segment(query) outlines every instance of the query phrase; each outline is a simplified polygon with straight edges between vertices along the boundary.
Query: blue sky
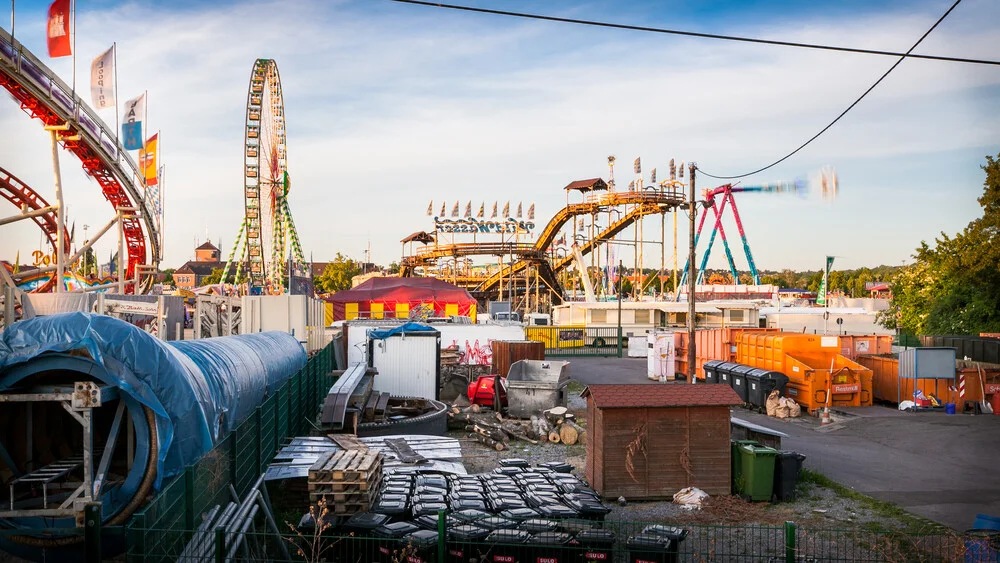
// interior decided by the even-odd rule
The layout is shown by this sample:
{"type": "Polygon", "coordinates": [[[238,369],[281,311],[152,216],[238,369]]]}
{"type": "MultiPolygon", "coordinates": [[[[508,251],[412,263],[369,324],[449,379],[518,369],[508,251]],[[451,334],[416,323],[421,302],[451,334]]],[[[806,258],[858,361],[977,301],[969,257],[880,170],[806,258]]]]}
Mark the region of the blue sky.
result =
{"type": "MultiPolygon", "coordinates": [[[[360,259],[369,240],[376,263],[397,260],[402,236],[433,226],[424,213],[429,202],[534,201],[542,223],[566,202],[562,186],[575,179],[607,175],[606,156],[618,156],[618,186],[627,185],[635,156],[664,177],[669,159],[696,161],[705,171],[722,174],[745,172],[785,154],[825,125],[895,61],[891,58],[758,46],[454,12],[376,0],[325,2],[117,2],[80,0],[78,18],[78,84],[84,87],[90,59],[118,41],[120,102],[148,89],[150,125],[161,131],[168,190],[165,266],[176,266],[193,257],[193,242],[210,237],[228,251],[241,221],[243,115],[249,71],[256,56],[277,60],[285,94],[292,190],[290,202],[306,253],[324,261],[340,251],[360,259]]],[[[737,199],[758,268],[819,269],[826,254],[838,256],[837,267],[903,263],[921,241],[959,230],[978,214],[984,156],[1000,153],[1000,68],[909,59],[839,124],[796,156],[745,183],[791,180],[832,164],[838,171],[841,196],[834,202],[754,193],[737,199]]],[[[482,0],[468,5],[699,31],[904,51],[951,5],[946,1],[900,2],[509,2],[482,0]]],[[[992,59],[1000,50],[1000,4],[989,0],[964,0],[917,52],[992,59]]],[[[0,164],[50,198],[53,192],[47,134],[5,96],[0,104],[0,164]]],[[[63,174],[71,218],[94,229],[110,218],[110,206],[72,158],[63,152],[63,174]]],[[[16,35],[31,51],[44,56],[43,18],[47,2],[17,1],[16,35]]],[[[9,259],[39,247],[37,232],[23,225],[1,227],[0,256],[9,259]]],[[[67,81],[71,75],[70,59],[45,60],[67,81]]],[[[647,249],[647,266],[658,266],[659,250],[647,249]]],[[[648,222],[645,239],[659,234],[659,221],[648,222]]],[[[725,257],[718,251],[709,265],[723,267],[725,257]]],[[[103,260],[113,244],[98,245],[103,260]]],[[[717,185],[702,176],[699,188],[717,185]]]]}

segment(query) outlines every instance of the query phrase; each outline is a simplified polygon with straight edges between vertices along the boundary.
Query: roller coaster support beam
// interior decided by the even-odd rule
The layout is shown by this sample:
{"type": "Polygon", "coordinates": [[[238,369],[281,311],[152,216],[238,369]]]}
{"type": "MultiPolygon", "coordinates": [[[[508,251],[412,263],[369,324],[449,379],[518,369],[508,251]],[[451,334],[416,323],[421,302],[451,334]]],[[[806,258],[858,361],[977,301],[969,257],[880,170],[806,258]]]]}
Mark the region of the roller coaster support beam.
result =
{"type": "Polygon", "coordinates": [[[0,218],[0,226],[16,222],[22,220],[47,215],[53,211],[56,211],[58,206],[54,205],[43,207],[43,208],[31,211],[26,211],[22,213],[4,218],[0,218]]]}
{"type": "MultiPolygon", "coordinates": [[[[759,274],[754,261],[752,255],[743,227],[742,222],[731,191],[727,191],[728,197],[732,200],[731,205],[736,225],[738,229],[744,249],[752,279],[754,284],[759,285],[761,282],[759,274]]],[[[730,257],[731,265],[732,261],[730,257]]]]}
{"type": "Polygon", "coordinates": [[[734,210],[735,208],[735,199],[731,200],[732,194],[728,190],[723,197],[721,205],[717,206],[714,199],[711,200],[711,210],[715,216],[715,221],[707,247],[703,255],[702,261],[699,270],[699,281],[703,282],[706,265],[713,246],[717,231],[721,236],[730,269],[736,284],[739,284],[738,275],[733,258],[724,229],[722,218],[726,204],[730,202],[734,210]]]}
{"type": "MultiPolygon", "coordinates": [[[[134,213],[137,209],[133,207],[121,207],[117,216],[110,221],[91,238],[74,254],[68,260],[69,263],[73,263],[80,259],[96,242],[123,218],[123,213],[134,213]]],[[[21,279],[31,275],[49,272],[57,270],[55,265],[29,270],[23,270],[12,276],[15,279],[21,279]]]]}
{"type": "MultiPolygon", "coordinates": [[[[44,127],[50,134],[53,164],[57,214],[57,225],[65,225],[65,209],[62,190],[58,150],[59,144],[58,132],[70,130],[68,123],[62,125],[48,125],[44,127]]],[[[65,291],[64,277],[66,260],[65,251],[65,231],[61,227],[58,231],[58,242],[56,250],[56,282],[54,292],[61,293],[65,291]]],[[[67,137],[66,140],[78,141],[80,138],[78,134],[71,138],[67,137]]]]}

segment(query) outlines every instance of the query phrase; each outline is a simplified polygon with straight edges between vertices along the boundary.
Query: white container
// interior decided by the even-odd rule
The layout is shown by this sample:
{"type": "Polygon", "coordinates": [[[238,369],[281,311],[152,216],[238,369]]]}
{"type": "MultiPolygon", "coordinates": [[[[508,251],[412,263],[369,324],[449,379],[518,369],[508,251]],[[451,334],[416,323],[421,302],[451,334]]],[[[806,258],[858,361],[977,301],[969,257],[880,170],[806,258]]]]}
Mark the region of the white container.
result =
{"type": "Polygon", "coordinates": [[[639,358],[648,356],[648,335],[643,336],[634,336],[628,337],[628,343],[627,356],[631,358],[639,358]]]}
{"type": "Polygon", "coordinates": [[[647,377],[651,380],[671,381],[675,380],[675,361],[674,332],[657,331],[647,335],[647,377]]]}
{"type": "Polygon", "coordinates": [[[569,362],[542,360],[521,360],[512,363],[506,380],[507,388],[508,411],[511,416],[522,418],[528,418],[532,415],[557,406],[565,406],[567,401],[566,388],[569,382],[569,362]]]}
{"type": "Polygon", "coordinates": [[[245,334],[267,331],[281,331],[292,335],[301,342],[308,352],[316,351],[322,349],[328,341],[325,330],[325,310],[323,301],[303,295],[246,296],[242,297],[240,333],[245,334]]]}
{"type": "Polygon", "coordinates": [[[383,339],[369,339],[370,359],[369,365],[377,369],[373,386],[376,391],[389,393],[401,397],[418,397],[428,399],[438,399],[440,384],[439,362],[440,354],[440,334],[436,331],[421,331],[396,334],[383,339]]]}

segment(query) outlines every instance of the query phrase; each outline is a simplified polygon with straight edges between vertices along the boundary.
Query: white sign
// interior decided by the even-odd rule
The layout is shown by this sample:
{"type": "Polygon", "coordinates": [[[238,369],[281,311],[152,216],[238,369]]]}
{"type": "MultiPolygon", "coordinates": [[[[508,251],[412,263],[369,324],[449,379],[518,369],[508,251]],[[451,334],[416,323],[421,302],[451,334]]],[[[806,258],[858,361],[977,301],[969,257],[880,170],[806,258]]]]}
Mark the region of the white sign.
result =
{"type": "Polygon", "coordinates": [[[836,348],[839,347],[839,338],[835,336],[825,336],[821,338],[821,347],[832,347],[836,348]]]}
{"type": "Polygon", "coordinates": [[[450,219],[435,217],[435,231],[446,233],[482,233],[486,234],[517,233],[530,233],[535,227],[534,221],[522,221],[511,218],[501,221],[475,219],[477,218],[450,219]]]}
{"type": "Polygon", "coordinates": [[[159,311],[158,305],[158,301],[147,302],[120,300],[105,296],[104,301],[105,308],[107,312],[117,314],[136,314],[153,316],[157,316],[159,311]]]}

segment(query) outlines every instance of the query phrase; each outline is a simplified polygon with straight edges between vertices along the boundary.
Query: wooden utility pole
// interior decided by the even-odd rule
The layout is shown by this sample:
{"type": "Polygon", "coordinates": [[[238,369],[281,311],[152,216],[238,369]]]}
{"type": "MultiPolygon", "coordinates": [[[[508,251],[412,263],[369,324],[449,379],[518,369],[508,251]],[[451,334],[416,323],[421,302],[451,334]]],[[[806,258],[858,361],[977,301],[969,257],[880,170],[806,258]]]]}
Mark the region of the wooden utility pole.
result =
{"type": "Polygon", "coordinates": [[[695,307],[695,291],[697,274],[695,265],[696,253],[695,245],[696,233],[696,212],[695,163],[691,162],[689,166],[689,250],[688,297],[688,338],[687,349],[688,375],[691,385],[696,382],[696,360],[695,327],[696,312],[695,307]]]}

